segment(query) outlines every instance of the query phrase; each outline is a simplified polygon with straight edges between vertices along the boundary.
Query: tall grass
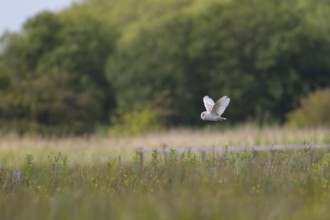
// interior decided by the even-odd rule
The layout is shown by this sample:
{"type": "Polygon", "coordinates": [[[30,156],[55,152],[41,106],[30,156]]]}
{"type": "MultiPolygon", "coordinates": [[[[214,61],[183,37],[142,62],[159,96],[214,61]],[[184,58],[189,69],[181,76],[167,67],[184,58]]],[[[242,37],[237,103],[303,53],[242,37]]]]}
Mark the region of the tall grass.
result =
{"type": "Polygon", "coordinates": [[[234,129],[227,129],[219,130],[220,123],[203,130],[185,129],[179,129],[159,132],[155,132],[141,135],[120,137],[114,136],[100,136],[55,138],[44,138],[32,136],[19,137],[15,135],[2,135],[0,143],[0,165],[15,167],[22,165],[22,162],[27,154],[33,154],[35,161],[46,162],[47,155],[61,152],[69,157],[70,162],[79,164],[83,163],[92,165],[96,162],[105,162],[111,159],[116,159],[129,160],[136,149],[141,147],[150,148],[160,147],[164,145],[171,147],[200,147],[223,146],[243,146],[264,145],[287,144],[311,144],[330,143],[330,129],[323,128],[315,129],[285,129],[278,127],[259,128],[255,126],[248,125],[239,127],[234,129]]]}
{"type": "Polygon", "coordinates": [[[59,219],[144,219],[242,219],[327,219],[330,214],[330,151],[326,149],[318,150],[308,147],[300,151],[267,151],[254,153],[245,151],[233,153],[227,152],[223,154],[213,153],[202,155],[187,151],[181,155],[173,150],[166,156],[153,151],[141,165],[135,149],[141,147],[159,147],[163,145],[170,147],[233,146],[269,145],[276,144],[303,144],[330,143],[328,129],[301,130],[287,130],[279,128],[267,128],[263,129],[247,126],[241,128],[225,130],[208,129],[202,130],[174,130],[131,137],[112,137],[98,136],[62,139],[33,137],[2,136],[0,144],[0,211],[2,220],[59,219]]]}
{"type": "Polygon", "coordinates": [[[330,213],[329,207],[330,199],[330,151],[307,149],[303,151],[284,152],[278,151],[257,153],[257,157],[250,152],[230,153],[220,155],[210,154],[203,159],[190,152],[178,155],[173,151],[166,160],[155,152],[144,166],[140,165],[135,157],[124,163],[117,160],[110,160],[105,163],[99,163],[92,166],[86,165],[73,165],[67,162],[71,159],[60,153],[47,157],[48,162],[41,165],[35,162],[32,155],[28,155],[19,169],[5,168],[0,169],[0,205],[1,219],[128,219],[308,219],[327,219],[330,213]]]}

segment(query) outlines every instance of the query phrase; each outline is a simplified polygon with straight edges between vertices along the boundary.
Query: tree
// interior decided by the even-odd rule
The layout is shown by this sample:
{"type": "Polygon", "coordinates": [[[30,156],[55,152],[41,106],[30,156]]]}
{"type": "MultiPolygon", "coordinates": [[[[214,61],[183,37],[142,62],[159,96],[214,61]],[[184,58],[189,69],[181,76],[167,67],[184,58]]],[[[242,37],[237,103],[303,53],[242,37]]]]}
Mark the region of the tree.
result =
{"type": "Polygon", "coordinates": [[[187,17],[183,15],[176,15],[161,26],[155,29],[146,29],[136,38],[128,44],[122,45],[110,59],[108,65],[107,71],[109,79],[112,82],[117,94],[118,107],[124,111],[130,111],[131,109],[142,108],[146,106],[155,106],[168,112],[167,123],[174,124],[186,123],[192,120],[200,103],[200,98],[195,95],[202,89],[194,82],[201,83],[202,76],[194,75],[194,72],[190,72],[190,62],[187,56],[187,48],[189,44],[189,35],[191,24],[191,20],[187,17]],[[199,101],[199,105],[196,105],[196,97],[199,101]]]}
{"type": "MultiPolygon", "coordinates": [[[[119,117],[114,123],[120,123],[140,114],[143,122],[147,114],[152,115],[152,125],[155,119],[166,125],[197,125],[202,122],[198,117],[203,110],[202,97],[208,94],[215,99],[227,94],[231,99],[231,103],[225,114],[233,123],[248,120],[284,122],[286,114],[299,104],[299,99],[308,93],[319,88],[327,87],[330,83],[330,63],[328,58],[330,54],[330,27],[328,23],[330,6],[326,1],[296,0],[291,1],[279,0],[235,0],[231,1],[213,0],[176,0],[164,1],[144,0],[138,1],[126,0],[120,1],[86,0],[58,13],[44,12],[27,21],[22,32],[3,35],[0,48],[0,96],[7,104],[0,105],[0,116],[6,123],[20,121],[28,125],[47,127],[61,127],[65,123],[57,115],[57,111],[72,124],[81,123],[79,130],[85,126],[93,128],[99,123],[109,124],[108,118],[119,117]],[[74,108],[66,101],[68,96],[73,98],[74,108]],[[54,92],[40,92],[48,88],[54,88],[54,92]],[[54,86],[59,82],[62,86],[54,86]]],[[[149,123],[142,123],[143,127],[147,127],[149,123]]]]}
{"type": "Polygon", "coordinates": [[[196,124],[202,107],[202,97],[207,94],[217,98],[223,95],[229,95],[232,99],[233,108],[228,108],[227,115],[234,121],[253,119],[264,121],[274,120],[283,122],[285,115],[298,101],[301,96],[315,87],[324,86],[329,83],[329,78],[326,73],[330,71],[328,62],[326,58],[330,52],[329,47],[329,35],[323,33],[328,33],[328,26],[314,26],[321,21],[310,22],[311,16],[319,13],[326,17],[326,12],[319,9],[327,5],[314,7],[310,1],[282,1],[238,0],[225,3],[215,3],[208,8],[196,14],[178,12],[172,16],[165,19],[156,26],[141,28],[139,34],[129,40],[117,45],[117,51],[110,61],[108,67],[108,77],[114,84],[117,95],[118,104],[122,111],[130,111],[137,103],[142,106],[147,102],[152,102],[164,94],[168,94],[167,109],[176,113],[178,117],[171,117],[170,122],[181,124],[196,124]],[[320,79],[313,79],[313,74],[317,74],[320,79]],[[310,62],[314,56],[318,62],[310,62]]]}
{"type": "MultiPolygon", "coordinates": [[[[271,118],[283,121],[286,112],[292,108],[301,96],[314,87],[323,86],[330,80],[325,72],[330,70],[328,63],[325,59],[330,52],[329,47],[329,35],[323,35],[311,34],[313,25],[309,24],[307,18],[318,11],[309,4],[300,7],[301,1],[267,1],[251,0],[249,1],[234,1],[228,4],[216,4],[204,13],[196,17],[191,48],[192,59],[200,63],[200,68],[211,80],[209,94],[216,94],[222,93],[232,96],[232,105],[236,106],[228,110],[232,119],[245,120],[250,117],[263,120],[271,118]],[[323,83],[311,77],[316,74],[322,79],[323,83]],[[313,57],[317,58],[318,62],[311,62],[313,57]]],[[[323,33],[329,27],[324,27],[319,32],[323,33]]]]}
{"type": "Polygon", "coordinates": [[[10,75],[10,88],[2,93],[2,98],[7,101],[2,105],[1,111],[2,125],[10,127],[21,126],[21,130],[26,131],[36,128],[54,133],[80,133],[93,131],[97,124],[107,123],[109,119],[109,112],[114,106],[114,91],[104,75],[105,62],[112,52],[115,39],[114,30],[88,15],[74,14],[70,16],[62,16],[49,12],[43,12],[26,22],[22,33],[13,34],[9,36],[2,55],[3,76],[10,75]],[[24,126],[19,122],[24,122],[24,126]]]}

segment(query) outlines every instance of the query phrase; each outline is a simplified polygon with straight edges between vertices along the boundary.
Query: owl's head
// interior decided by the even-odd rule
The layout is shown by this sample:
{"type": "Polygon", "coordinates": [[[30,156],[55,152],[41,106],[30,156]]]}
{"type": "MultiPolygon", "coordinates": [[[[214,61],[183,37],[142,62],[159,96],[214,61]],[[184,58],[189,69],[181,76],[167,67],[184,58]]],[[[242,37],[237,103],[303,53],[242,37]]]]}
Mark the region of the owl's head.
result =
{"type": "Polygon", "coordinates": [[[201,119],[204,120],[205,120],[207,113],[206,111],[205,111],[201,113],[201,119]]]}

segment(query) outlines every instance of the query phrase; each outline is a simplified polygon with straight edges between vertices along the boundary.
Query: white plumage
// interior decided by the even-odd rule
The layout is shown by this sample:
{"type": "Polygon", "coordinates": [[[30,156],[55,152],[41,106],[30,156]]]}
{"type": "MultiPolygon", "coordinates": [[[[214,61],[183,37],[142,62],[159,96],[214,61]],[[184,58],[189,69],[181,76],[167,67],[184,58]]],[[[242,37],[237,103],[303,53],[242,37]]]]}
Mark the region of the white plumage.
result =
{"type": "Polygon", "coordinates": [[[230,98],[226,96],[224,96],[221,98],[215,103],[214,102],[209,96],[204,96],[203,100],[205,107],[207,111],[202,112],[201,114],[201,118],[202,120],[215,121],[219,121],[226,120],[226,118],[220,116],[222,115],[229,104],[230,100],[230,98]]]}

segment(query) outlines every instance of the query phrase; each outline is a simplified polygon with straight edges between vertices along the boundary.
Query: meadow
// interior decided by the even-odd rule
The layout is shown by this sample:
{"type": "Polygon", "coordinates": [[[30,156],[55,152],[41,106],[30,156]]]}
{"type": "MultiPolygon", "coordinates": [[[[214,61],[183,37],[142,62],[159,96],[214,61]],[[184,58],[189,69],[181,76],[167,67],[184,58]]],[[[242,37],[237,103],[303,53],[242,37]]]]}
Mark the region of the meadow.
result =
{"type": "Polygon", "coordinates": [[[19,137],[15,135],[2,135],[0,145],[0,195],[0,207],[1,219],[157,219],[327,219],[330,214],[330,149],[314,149],[313,144],[330,144],[330,133],[328,129],[303,129],[291,130],[277,127],[269,128],[259,128],[252,126],[243,126],[238,128],[219,130],[214,129],[194,130],[172,130],[129,137],[93,136],[86,137],[44,138],[33,136],[19,137]],[[203,159],[197,154],[188,150],[182,154],[172,151],[166,156],[153,151],[147,156],[142,167],[135,150],[141,147],[152,148],[164,146],[171,147],[189,147],[275,145],[276,144],[299,144],[307,146],[304,150],[290,151],[261,151],[256,155],[248,151],[220,153],[210,152],[203,159]]]}

